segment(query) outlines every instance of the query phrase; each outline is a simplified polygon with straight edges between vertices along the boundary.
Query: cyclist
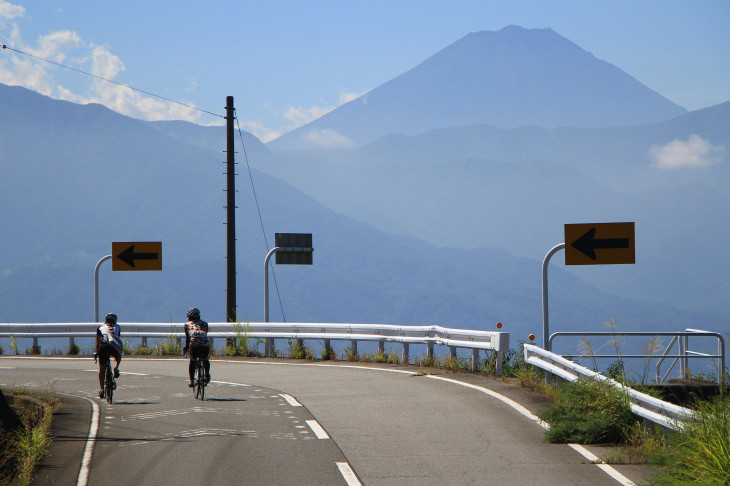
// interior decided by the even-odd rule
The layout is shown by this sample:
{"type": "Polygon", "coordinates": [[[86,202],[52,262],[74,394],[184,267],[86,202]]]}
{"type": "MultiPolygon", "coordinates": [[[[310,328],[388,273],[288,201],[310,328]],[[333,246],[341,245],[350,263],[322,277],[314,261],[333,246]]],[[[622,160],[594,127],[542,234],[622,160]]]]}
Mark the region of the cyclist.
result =
{"type": "Polygon", "coordinates": [[[189,375],[190,381],[188,387],[194,387],[195,359],[200,358],[204,366],[206,383],[210,381],[210,364],[209,359],[210,345],[208,337],[208,323],[200,319],[200,310],[194,307],[187,311],[187,321],[185,324],[186,344],[183,350],[189,357],[189,375]]]}
{"type": "Polygon", "coordinates": [[[94,357],[99,359],[99,381],[100,387],[99,398],[105,398],[104,383],[107,359],[113,355],[116,364],[113,370],[114,379],[119,377],[119,366],[122,358],[123,350],[123,346],[121,338],[121,329],[118,323],[116,314],[110,313],[105,316],[105,322],[97,329],[96,338],[96,352],[94,357]]]}

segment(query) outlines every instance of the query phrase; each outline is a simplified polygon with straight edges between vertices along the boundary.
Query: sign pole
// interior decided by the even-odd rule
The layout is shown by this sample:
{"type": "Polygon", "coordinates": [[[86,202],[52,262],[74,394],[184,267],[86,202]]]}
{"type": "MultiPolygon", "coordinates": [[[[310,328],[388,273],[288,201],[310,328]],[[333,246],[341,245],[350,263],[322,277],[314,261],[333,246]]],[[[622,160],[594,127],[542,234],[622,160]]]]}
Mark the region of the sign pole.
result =
{"type": "Polygon", "coordinates": [[[99,322],[99,302],[98,279],[98,275],[99,269],[102,263],[108,260],[112,259],[112,255],[107,255],[99,260],[95,267],[94,278],[94,314],[95,322],[99,322]]]}
{"type": "Polygon", "coordinates": [[[565,243],[561,243],[551,249],[544,258],[542,266],[542,293],[543,315],[543,349],[550,351],[549,334],[548,300],[548,265],[551,258],[556,252],[565,248],[565,243]]]}

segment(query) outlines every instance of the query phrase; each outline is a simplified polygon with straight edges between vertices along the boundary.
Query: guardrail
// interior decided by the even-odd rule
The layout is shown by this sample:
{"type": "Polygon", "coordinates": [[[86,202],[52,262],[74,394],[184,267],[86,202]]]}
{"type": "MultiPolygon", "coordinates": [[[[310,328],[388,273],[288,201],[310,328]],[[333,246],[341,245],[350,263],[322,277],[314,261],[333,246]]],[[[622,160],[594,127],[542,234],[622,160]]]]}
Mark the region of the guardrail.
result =
{"type": "MultiPolygon", "coordinates": [[[[402,345],[401,362],[410,363],[409,348],[411,344],[427,345],[428,357],[433,357],[434,346],[448,346],[452,357],[456,357],[456,349],[461,348],[472,349],[472,369],[476,370],[480,350],[491,351],[496,354],[496,374],[501,377],[504,353],[509,351],[509,333],[448,328],[437,326],[406,326],[375,324],[309,323],[287,323],[257,322],[245,323],[209,322],[209,338],[232,338],[244,334],[249,338],[264,339],[266,343],[266,356],[272,356],[275,339],[291,339],[337,341],[350,341],[353,352],[357,354],[357,341],[378,342],[378,352],[383,352],[385,343],[398,343],[402,345]]],[[[9,323],[0,325],[0,338],[32,338],[35,347],[39,338],[68,338],[71,345],[74,338],[93,338],[100,323],[49,323],[43,324],[9,323]]],[[[123,338],[141,338],[144,345],[147,338],[172,338],[181,339],[185,336],[182,323],[121,323],[123,338]]]]}
{"type": "MultiPolygon", "coordinates": [[[[598,336],[615,338],[619,336],[634,337],[669,337],[673,338],[662,355],[632,354],[624,354],[620,356],[616,354],[601,355],[593,354],[587,357],[596,358],[613,358],[617,359],[638,358],[648,359],[653,358],[659,358],[656,367],[656,376],[658,384],[664,382],[678,360],[680,364],[680,373],[683,378],[690,378],[688,358],[696,358],[717,359],[718,378],[718,384],[724,387],[726,383],[725,376],[726,372],[725,343],[721,333],[691,329],[687,329],[683,332],[640,332],[632,331],[622,332],[614,331],[592,332],[556,332],[549,336],[547,349],[552,350],[554,339],[558,337],[575,337],[598,336]],[[688,341],[690,337],[696,338],[705,337],[717,339],[717,354],[712,354],[690,351],[688,341]],[[665,358],[675,358],[667,373],[662,377],[660,373],[660,368],[665,358]],[[673,344],[679,340],[679,355],[670,355],[673,344]]],[[[581,356],[562,354],[567,357],[576,358],[581,356]]]]}
{"type": "Polygon", "coordinates": [[[690,409],[669,403],[655,398],[627,387],[618,382],[590,369],[586,368],[559,355],[530,344],[523,344],[525,361],[530,364],[569,381],[574,381],[581,377],[587,377],[606,382],[625,392],[629,398],[631,411],[640,417],[668,428],[676,430],[681,429],[684,421],[694,417],[694,412],[690,409]]]}

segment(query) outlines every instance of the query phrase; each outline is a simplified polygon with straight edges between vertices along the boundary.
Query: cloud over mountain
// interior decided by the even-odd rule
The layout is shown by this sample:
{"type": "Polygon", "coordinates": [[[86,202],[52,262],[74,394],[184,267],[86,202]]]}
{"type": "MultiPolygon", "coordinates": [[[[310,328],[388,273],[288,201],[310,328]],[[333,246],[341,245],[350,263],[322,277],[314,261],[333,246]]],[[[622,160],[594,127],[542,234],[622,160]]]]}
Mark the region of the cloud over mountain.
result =
{"type": "Polygon", "coordinates": [[[711,145],[708,141],[696,134],[692,134],[687,141],[676,139],[662,146],[653,146],[650,150],[650,154],[654,161],[653,163],[654,167],[661,169],[697,168],[704,167],[719,162],[722,158],[724,151],[724,146],[711,145]]]}

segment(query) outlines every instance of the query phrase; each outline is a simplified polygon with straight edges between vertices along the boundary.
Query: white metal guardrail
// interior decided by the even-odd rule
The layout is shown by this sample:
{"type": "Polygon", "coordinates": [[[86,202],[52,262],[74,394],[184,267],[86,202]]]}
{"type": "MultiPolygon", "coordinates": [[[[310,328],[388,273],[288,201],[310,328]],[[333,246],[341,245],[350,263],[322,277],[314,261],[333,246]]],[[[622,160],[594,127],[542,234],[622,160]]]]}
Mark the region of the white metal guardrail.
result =
{"type": "MultiPolygon", "coordinates": [[[[209,327],[209,338],[232,338],[243,334],[249,338],[266,340],[266,355],[271,356],[273,349],[273,339],[286,339],[350,341],[353,352],[357,353],[357,341],[378,342],[378,351],[383,352],[385,343],[399,343],[404,348],[400,360],[405,363],[409,362],[409,344],[427,345],[429,358],[433,356],[433,346],[448,346],[452,357],[456,355],[456,348],[472,349],[472,368],[476,369],[480,350],[496,352],[496,374],[501,376],[504,353],[509,351],[509,333],[448,328],[437,326],[405,326],[378,324],[308,323],[286,323],[258,322],[244,323],[210,322],[209,327]]],[[[74,338],[93,338],[100,323],[9,323],[0,325],[0,338],[32,338],[35,347],[39,338],[68,338],[71,344],[74,338]]],[[[123,338],[141,338],[145,344],[147,339],[184,338],[183,323],[127,323],[121,322],[123,338]]]]}
{"type": "Polygon", "coordinates": [[[627,387],[599,373],[584,367],[561,356],[531,344],[524,344],[524,353],[525,361],[530,364],[569,381],[574,381],[583,376],[610,383],[613,386],[625,391],[629,397],[631,412],[645,419],[671,429],[677,430],[681,428],[684,421],[694,417],[694,412],[690,409],[669,403],[655,398],[627,387]]]}

